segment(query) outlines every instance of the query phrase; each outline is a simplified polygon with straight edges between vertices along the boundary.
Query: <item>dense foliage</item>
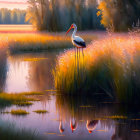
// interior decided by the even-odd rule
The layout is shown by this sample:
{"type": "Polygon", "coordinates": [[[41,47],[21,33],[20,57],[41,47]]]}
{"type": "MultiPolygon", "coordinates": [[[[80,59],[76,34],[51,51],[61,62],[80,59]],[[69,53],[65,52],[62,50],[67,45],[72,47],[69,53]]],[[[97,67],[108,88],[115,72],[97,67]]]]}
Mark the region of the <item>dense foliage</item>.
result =
{"type": "Polygon", "coordinates": [[[138,19],[140,19],[140,1],[138,0],[102,0],[99,5],[98,7],[99,11],[97,14],[102,16],[101,23],[107,28],[109,28],[113,30],[114,31],[121,31],[128,30],[128,28],[129,28],[133,27],[131,26],[137,23],[138,19]]]}
{"type": "Polygon", "coordinates": [[[0,8],[0,24],[24,24],[28,22],[25,22],[25,19],[26,11],[24,10],[15,9],[11,10],[6,8],[2,8],[1,10],[0,8]]]}
{"type": "Polygon", "coordinates": [[[82,30],[93,29],[98,29],[103,28],[100,23],[100,17],[97,17],[96,12],[97,14],[97,5],[96,0],[30,0],[28,1],[29,5],[29,6],[26,17],[26,21],[30,21],[33,25],[37,27],[38,30],[58,31],[63,31],[67,29],[73,22],[77,24],[78,25],[78,29],[82,30]]]}

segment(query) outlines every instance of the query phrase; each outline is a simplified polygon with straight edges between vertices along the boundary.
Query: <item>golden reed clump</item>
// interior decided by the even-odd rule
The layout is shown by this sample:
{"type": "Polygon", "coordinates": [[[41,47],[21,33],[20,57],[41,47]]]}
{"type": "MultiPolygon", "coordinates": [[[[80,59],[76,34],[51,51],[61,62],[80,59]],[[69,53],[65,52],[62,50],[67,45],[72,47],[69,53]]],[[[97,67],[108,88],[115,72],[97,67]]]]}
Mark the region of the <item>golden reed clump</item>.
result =
{"type": "Polygon", "coordinates": [[[63,54],[58,57],[56,68],[53,72],[55,81],[55,85],[57,89],[64,93],[72,94],[83,93],[87,94],[90,93],[104,93],[110,97],[119,99],[121,101],[128,101],[131,99],[140,97],[139,93],[140,91],[140,72],[139,74],[140,68],[140,38],[136,36],[120,36],[115,37],[111,36],[113,37],[109,37],[94,42],[94,41],[90,44],[88,46],[84,51],[84,56],[81,51],[79,55],[76,54],[74,49],[67,51],[63,54]]]}

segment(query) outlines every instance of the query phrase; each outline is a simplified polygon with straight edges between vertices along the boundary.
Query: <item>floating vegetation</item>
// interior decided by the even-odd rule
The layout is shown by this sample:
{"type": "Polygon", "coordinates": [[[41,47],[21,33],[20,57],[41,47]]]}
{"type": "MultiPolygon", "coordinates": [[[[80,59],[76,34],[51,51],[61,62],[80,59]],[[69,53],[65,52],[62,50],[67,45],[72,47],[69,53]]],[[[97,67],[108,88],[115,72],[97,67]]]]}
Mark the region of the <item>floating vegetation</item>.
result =
{"type": "Polygon", "coordinates": [[[34,104],[31,102],[26,101],[24,102],[16,102],[13,104],[20,106],[30,106],[34,104]]]}
{"type": "Polygon", "coordinates": [[[52,135],[56,135],[56,133],[46,133],[44,134],[52,135]]]}
{"type": "Polygon", "coordinates": [[[16,110],[11,110],[10,114],[11,113],[13,115],[26,115],[30,113],[25,110],[19,109],[16,110]]]}
{"type": "Polygon", "coordinates": [[[44,95],[46,93],[40,92],[24,92],[19,94],[26,95],[44,95]]]}
{"type": "Polygon", "coordinates": [[[51,92],[57,92],[58,90],[50,89],[51,90],[46,90],[44,91],[51,92]]]}
{"type": "Polygon", "coordinates": [[[114,116],[104,116],[104,118],[113,119],[127,119],[127,116],[120,116],[116,115],[114,116]]]}
{"type": "Polygon", "coordinates": [[[104,132],[108,132],[108,130],[95,130],[97,131],[104,132]]]}
{"type": "Polygon", "coordinates": [[[29,101],[38,101],[38,100],[32,97],[33,98],[25,96],[26,95],[22,93],[20,94],[12,94],[4,93],[0,93],[0,105],[1,105],[5,106],[14,104],[15,105],[22,106],[26,105],[30,105],[33,104],[29,101]]]}
{"type": "Polygon", "coordinates": [[[46,110],[34,110],[36,111],[32,111],[37,113],[40,114],[44,114],[49,112],[46,110]]]}
{"type": "Polygon", "coordinates": [[[46,60],[48,58],[25,58],[24,61],[35,61],[46,60]]]}

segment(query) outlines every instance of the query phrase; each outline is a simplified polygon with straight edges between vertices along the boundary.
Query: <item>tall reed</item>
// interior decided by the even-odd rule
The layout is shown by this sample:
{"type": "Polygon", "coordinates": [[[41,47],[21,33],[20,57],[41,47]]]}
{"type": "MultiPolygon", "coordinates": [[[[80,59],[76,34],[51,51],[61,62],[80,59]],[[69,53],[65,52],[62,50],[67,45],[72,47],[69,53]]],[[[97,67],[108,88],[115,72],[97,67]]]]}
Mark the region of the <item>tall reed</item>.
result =
{"type": "Polygon", "coordinates": [[[72,94],[94,94],[103,93],[112,98],[124,102],[129,102],[135,99],[139,102],[137,99],[140,99],[140,72],[139,74],[140,68],[140,38],[136,36],[125,37],[121,36],[122,37],[111,37],[93,42],[84,50],[84,57],[80,51],[79,55],[75,54],[74,49],[67,51],[63,54],[59,56],[55,70],[53,71],[55,82],[55,87],[63,93],[72,94]]]}

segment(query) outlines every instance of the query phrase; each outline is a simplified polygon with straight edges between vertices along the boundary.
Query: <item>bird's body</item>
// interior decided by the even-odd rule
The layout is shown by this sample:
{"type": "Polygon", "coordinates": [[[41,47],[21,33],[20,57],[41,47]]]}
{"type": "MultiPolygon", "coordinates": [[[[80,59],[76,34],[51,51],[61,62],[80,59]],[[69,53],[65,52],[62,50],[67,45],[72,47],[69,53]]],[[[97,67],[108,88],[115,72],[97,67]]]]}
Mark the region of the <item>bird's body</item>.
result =
{"type": "Polygon", "coordinates": [[[73,27],[74,29],[71,39],[72,39],[72,41],[73,45],[77,48],[85,48],[86,46],[85,41],[80,37],[75,35],[77,31],[77,26],[74,24],[72,24],[70,28],[67,32],[68,33],[73,27]]]}

